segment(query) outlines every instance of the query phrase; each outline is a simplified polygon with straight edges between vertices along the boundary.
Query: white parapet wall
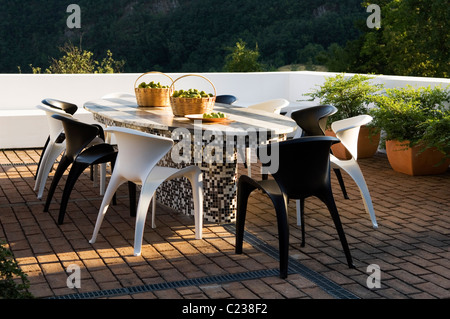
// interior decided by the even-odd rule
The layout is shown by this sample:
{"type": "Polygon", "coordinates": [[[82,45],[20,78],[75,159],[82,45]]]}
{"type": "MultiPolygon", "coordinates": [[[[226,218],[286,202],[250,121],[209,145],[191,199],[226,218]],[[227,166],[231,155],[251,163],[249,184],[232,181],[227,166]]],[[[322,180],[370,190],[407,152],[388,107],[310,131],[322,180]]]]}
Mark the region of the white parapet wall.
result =
{"type": "MultiPolygon", "coordinates": [[[[126,74],[80,74],[68,75],[0,74],[0,86],[2,90],[2,97],[0,101],[0,149],[33,148],[42,148],[48,133],[47,122],[43,112],[36,109],[36,105],[46,98],[58,99],[76,104],[80,108],[74,117],[87,122],[94,122],[91,114],[83,108],[83,104],[88,101],[98,99],[109,93],[122,92],[134,94],[134,85],[144,81],[156,80],[164,84],[170,84],[170,80],[162,75],[150,74],[138,79],[141,74],[130,73],[126,74]]],[[[197,73],[203,77],[191,76],[180,78],[185,73],[170,73],[166,74],[173,80],[180,79],[174,83],[175,89],[201,88],[208,92],[215,90],[217,95],[226,94],[233,94],[239,99],[235,104],[245,106],[271,99],[284,98],[290,102],[290,107],[306,107],[318,102],[309,102],[304,94],[309,92],[325,81],[326,77],[333,76],[337,73],[299,71],[295,72],[223,73],[197,73]],[[206,81],[202,77],[209,79],[213,85],[206,81]]],[[[386,88],[403,87],[408,84],[416,87],[423,86],[450,85],[450,79],[392,76],[375,76],[374,83],[384,83],[386,88]]]]}

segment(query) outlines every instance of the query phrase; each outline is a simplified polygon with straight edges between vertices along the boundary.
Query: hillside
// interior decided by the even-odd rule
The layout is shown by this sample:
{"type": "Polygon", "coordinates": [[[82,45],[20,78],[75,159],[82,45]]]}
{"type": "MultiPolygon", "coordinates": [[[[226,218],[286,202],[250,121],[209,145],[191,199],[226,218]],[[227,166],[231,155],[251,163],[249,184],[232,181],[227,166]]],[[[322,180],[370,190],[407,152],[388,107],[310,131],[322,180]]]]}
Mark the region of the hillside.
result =
{"type": "Polygon", "coordinates": [[[49,57],[59,57],[58,47],[69,41],[95,53],[99,59],[105,55],[107,48],[112,51],[115,59],[126,60],[125,72],[140,72],[157,69],[166,72],[178,71],[187,72],[221,71],[228,51],[240,39],[244,40],[251,49],[257,45],[261,55],[261,60],[270,70],[289,64],[316,63],[315,56],[333,43],[343,45],[349,40],[355,39],[360,35],[355,23],[365,20],[366,14],[360,0],[331,1],[321,0],[282,0],[272,1],[250,0],[146,0],[80,0],[76,2],[81,8],[81,29],[68,29],[66,25],[66,7],[74,1],[49,0],[28,2],[25,7],[22,1],[12,0],[0,5],[0,73],[18,72],[18,65],[24,73],[32,72],[28,65],[48,67],[49,57]]]}

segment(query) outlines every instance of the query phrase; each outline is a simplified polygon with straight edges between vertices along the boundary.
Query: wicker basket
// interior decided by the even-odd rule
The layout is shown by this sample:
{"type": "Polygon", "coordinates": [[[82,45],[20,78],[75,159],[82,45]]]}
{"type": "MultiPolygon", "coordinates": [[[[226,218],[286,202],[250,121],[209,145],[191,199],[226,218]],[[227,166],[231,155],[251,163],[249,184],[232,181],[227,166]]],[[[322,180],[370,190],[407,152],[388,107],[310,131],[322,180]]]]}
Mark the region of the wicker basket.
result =
{"type": "Polygon", "coordinates": [[[214,96],[205,98],[194,98],[176,97],[170,96],[170,102],[174,116],[183,116],[191,114],[199,114],[208,113],[212,111],[215,103],[216,95],[216,91],[215,87],[211,81],[205,77],[199,75],[193,74],[189,74],[180,77],[174,81],[171,86],[171,89],[174,88],[175,82],[185,77],[192,76],[197,76],[202,78],[209,82],[213,88],[214,92],[214,96]]]}
{"type": "Polygon", "coordinates": [[[169,76],[160,72],[152,71],[143,74],[137,78],[134,85],[137,102],[139,107],[165,107],[170,106],[170,97],[172,93],[172,86],[168,88],[137,88],[136,85],[139,79],[145,75],[150,74],[161,74],[167,77],[171,80],[171,84],[173,83],[173,79],[169,76]]]}

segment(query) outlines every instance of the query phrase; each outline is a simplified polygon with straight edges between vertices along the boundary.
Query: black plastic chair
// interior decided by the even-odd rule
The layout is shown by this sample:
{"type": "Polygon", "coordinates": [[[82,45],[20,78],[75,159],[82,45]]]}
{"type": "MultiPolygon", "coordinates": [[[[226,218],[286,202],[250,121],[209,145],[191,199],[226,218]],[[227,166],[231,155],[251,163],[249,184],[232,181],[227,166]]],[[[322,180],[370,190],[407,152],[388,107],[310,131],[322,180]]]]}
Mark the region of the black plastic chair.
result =
{"type": "Polygon", "coordinates": [[[75,114],[78,109],[77,105],[71,103],[58,100],[54,99],[45,99],[41,101],[43,102],[42,103],[48,106],[62,110],[67,113],[73,115],[75,114]]]}
{"type": "Polygon", "coordinates": [[[321,136],[325,135],[326,124],[328,117],[334,114],[338,111],[337,108],[331,105],[316,105],[318,106],[309,107],[301,109],[296,111],[291,114],[291,118],[302,128],[302,137],[307,136],[321,136]]]}
{"type": "MultiPolygon", "coordinates": [[[[42,103],[50,107],[61,110],[71,115],[75,114],[78,108],[77,105],[71,103],[58,100],[54,99],[43,99],[42,103]]],[[[50,141],[50,136],[48,136],[43,148],[40,159],[39,160],[34,178],[36,179],[37,176],[42,163],[42,159],[46,149],[47,148],[50,141]]],[[[57,142],[61,143],[62,142],[64,141],[64,133],[61,133],[59,138],[57,142]]]]}
{"type": "Polygon", "coordinates": [[[230,104],[230,105],[234,103],[237,99],[235,96],[231,95],[217,95],[216,98],[215,102],[220,103],[226,104],[230,104]]]}
{"type": "MultiPolygon", "coordinates": [[[[328,117],[334,114],[338,111],[337,108],[331,105],[319,105],[315,106],[306,108],[296,111],[291,114],[291,117],[297,124],[302,130],[302,137],[311,136],[325,136],[326,125],[327,123],[328,117]]],[[[349,199],[340,169],[338,168],[332,168],[337,178],[345,199],[349,199]]]]}
{"type": "MultiPolygon", "coordinates": [[[[269,148],[267,154],[271,152],[274,144],[279,144],[279,165],[276,172],[270,172],[274,179],[257,181],[244,174],[238,179],[237,202],[236,245],[236,253],[242,253],[244,229],[248,198],[255,189],[261,190],[269,196],[275,208],[278,228],[280,263],[280,278],[287,278],[288,271],[289,227],[287,213],[288,199],[300,199],[303,211],[304,200],[311,196],[315,196],[325,203],[331,215],[341,242],[349,267],[354,268],[349,248],[332,193],[330,178],[330,148],[332,144],[339,142],[337,138],[325,136],[315,136],[296,139],[260,146],[259,151],[264,147],[269,148]]],[[[304,241],[304,224],[302,220],[302,236],[304,241]]]]}
{"type": "Polygon", "coordinates": [[[55,114],[51,116],[57,120],[61,120],[63,125],[66,139],[66,151],[63,155],[57,168],[50,187],[44,209],[45,212],[48,212],[51,201],[57,186],[62,176],[71,163],[72,165],[64,189],[61,202],[58,220],[59,225],[63,223],[67,205],[71,192],[78,178],[85,169],[92,165],[110,162],[113,169],[117,155],[117,151],[109,144],[105,143],[101,143],[90,146],[89,144],[99,135],[104,139],[104,135],[100,126],[84,123],[70,118],[55,114]]]}

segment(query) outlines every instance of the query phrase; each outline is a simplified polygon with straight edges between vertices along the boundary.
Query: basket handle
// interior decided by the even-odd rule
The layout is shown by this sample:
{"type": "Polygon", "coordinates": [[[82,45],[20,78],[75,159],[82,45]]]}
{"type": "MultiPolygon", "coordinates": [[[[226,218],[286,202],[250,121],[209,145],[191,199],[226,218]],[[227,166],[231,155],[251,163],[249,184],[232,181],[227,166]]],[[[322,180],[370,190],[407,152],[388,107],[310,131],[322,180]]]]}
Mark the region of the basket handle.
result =
{"type": "Polygon", "coordinates": [[[195,74],[187,74],[178,78],[174,81],[173,81],[171,86],[170,88],[172,91],[172,87],[175,88],[174,86],[175,82],[185,77],[191,76],[195,76],[200,77],[204,79],[210,83],[214,91],[214,96],[216,96],[216,89],[213,83],[207,78],[201,75],[195,74]]]}
{"type": "Polygon", "coordinates": [[[173,79],[168,75],[161,72],[155,71],[151,71],[147,72],[139,76],[136,80],[134,86],[135,89],[136,87],[136,85],[139,79],[144,76],[148,74],[159,74],[163,75],[167,77],[171,80],[172,84],[171,87],[173,84],[173,79]]]}

